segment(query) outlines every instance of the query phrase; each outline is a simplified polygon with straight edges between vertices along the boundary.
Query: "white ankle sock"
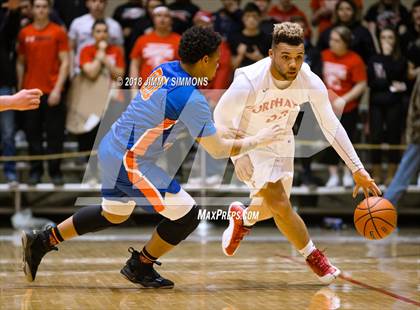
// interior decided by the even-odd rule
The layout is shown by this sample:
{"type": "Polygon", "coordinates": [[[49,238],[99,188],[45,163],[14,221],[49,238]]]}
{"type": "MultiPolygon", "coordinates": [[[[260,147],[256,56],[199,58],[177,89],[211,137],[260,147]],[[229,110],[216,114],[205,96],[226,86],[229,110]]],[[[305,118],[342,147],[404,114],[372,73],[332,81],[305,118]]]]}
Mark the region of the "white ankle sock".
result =
{"type": "Polygon", "coordinates": [[[247,209],[245,209],[243,213],[243,222],[244,226],[252,226],[256,223],[255,222],[254,220],[250,220],[247,215],[247,209]]]}
{"type": "Polygon", "coordinates": [[[303,249],[299,250],[299,253],[306,259],[316,248],[313,243],[310,239],[308,243],[303,249]]]}

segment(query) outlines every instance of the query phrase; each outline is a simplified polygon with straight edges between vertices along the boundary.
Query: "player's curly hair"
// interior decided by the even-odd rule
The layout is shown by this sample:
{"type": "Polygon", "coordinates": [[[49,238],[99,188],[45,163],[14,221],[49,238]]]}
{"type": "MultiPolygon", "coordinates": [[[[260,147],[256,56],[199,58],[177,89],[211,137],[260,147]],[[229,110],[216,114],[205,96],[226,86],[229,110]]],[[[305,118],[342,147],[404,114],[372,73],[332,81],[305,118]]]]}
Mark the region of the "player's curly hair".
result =
{"type": "Polygon", "coordinates": [[[275,24],[273,34],[272,45],[274,46],[280,43],[284,43],[297,46],[304,43],[304,31],[302,27],[297,23],[287,22],[282,22],[284,23],[275,24]]]}
{"type": "Polygon", "coordinates": [[[193,26],[184,32],[181,39],[178,52],[182,62],[189,64],[193,64],[197,62],[206,55],[210,55],[214,53],[217,49],[221,43],[221,36],[209,27],[203,27],[193,26]]]}

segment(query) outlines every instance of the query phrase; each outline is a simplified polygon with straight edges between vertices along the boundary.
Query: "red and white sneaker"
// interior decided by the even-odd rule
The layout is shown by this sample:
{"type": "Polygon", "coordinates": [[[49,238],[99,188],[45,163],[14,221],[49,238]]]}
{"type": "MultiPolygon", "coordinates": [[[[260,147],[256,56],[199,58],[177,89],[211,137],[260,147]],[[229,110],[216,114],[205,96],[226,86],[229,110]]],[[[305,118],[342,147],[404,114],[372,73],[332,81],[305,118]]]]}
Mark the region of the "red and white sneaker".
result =
{"type": "Polygon", "coordinates": [[[251,228],[248,228],[243,225],[243,215],[245,208],[241,202],[233,202],[229,207],[228,211],[229,217],[229,224],[228,228],[224,231],[222,239],[222,250],[226,256],[233,256],[239,247],[240,243],[244,236],[250,232],[251,228]]]}
{"type": "Polygon", "coordinates": [[[338,268],[332,265],[322,251],[316,249],[307,257],[306,261],[309,266],[312,270],[317,276],[321,282],[325,284],[329,284],[333,282],[337,278],[341,272],[338,268]]]}

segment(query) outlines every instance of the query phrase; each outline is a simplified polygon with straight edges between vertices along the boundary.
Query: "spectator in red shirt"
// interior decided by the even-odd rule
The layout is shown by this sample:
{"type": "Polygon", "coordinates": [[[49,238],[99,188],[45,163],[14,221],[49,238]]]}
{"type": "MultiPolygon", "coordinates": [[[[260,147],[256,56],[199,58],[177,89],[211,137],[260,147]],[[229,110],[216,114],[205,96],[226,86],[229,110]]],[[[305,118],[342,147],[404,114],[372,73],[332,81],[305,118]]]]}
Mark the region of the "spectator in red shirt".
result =
{"type": "Polygon", "coordinates": [[[291,18],[295,16],[301,16],[305,18],[305,25],[306,23],[305,32],[305,37],[311,37],[311,32],[310,25],[306,16],[304,12],[300,10],[297,6],[292,3],[292,0],[278,0],[278,4],[273,6],[267,14],[272,17],[279,23],[287,21],[290,21],[291,18]]]}
{"type": "MultiPolygon", "coordinates": [[[[47,153],[61,153],[63,149],[65,106],[62,100],[62,94],[65,81],[69,71],[69,46],[67,36],[63,28],[49,20],[49,14],[51,6],[51,0],[33,0],[33,11],[34,21],[20,31],[18,38],[18,57],[17,68],[19,89],[39,88],[44,94],[41,98],[40,109],[25,112],[25,117],[26,134],[29,145],[29,155],[39,155],[43,153],[43,133],[45,128],[47,144],[47,153]]],[[[58,186],[63,183],[59,159],[48,161],[49,174],[53,183],[58,186]]],[[[42,161],[31,161],[30,178],[28,183],[35,184],[40,182],[43,171],[42,161]]]]}
{"type": "MultiPolygon", "coordinates": [[[[341,116],[341,123],[352,141],[355,138],[356,124],[359,118],[358,111],[359,100],[366,89],[367,81],[366,67],[363,61],[359,55],[349,49],[351,42],[352,34],[350,30],[343,26],[338,26],[332,30],[330,37],[330,48],[322,52],[323,70],[323,79],[326,86],[330,93],[330,99],[334,110],[338,116],[343,112],[341,116]]],[[[326,185],[328,187],[338,186],[340,182],[338,175],[338,167],[339,159],[332,150],[328,155],[330,177],[326,185]]],[[[342,183],[345,187],[353,187],[353,180],[351,172],[345,168],[342,183]]]]}
{"type": "Polygon", "coordinates": [[[157,6],[166,5],[165,0],[128,0],[127,2],[117,7],[113,14],[113,18],[120,23],[123,30],[125,58],[127,73],[129,69],[130,59],[130,54],[138,37],[153,30],[153,26],[152,19],[153,11],[157,6]]]}
{"type": "Polygon", "coordinates": [[[108,27],[105,20],[100,19],[95,21],[92,28],[92,35],[95,40],[95,44],[85,46],[81,51],[80,60],[80,66],[83,73],[92,80],[95,80],[104,69],[108,73],[113,81],[124,74],[124,59],[122,50],[120,46],[109,43],[108,27]]]}
{"type": "MultiPolygon", "coordinates": [[[[169,9],[165,6],[157,6],[153,12],[153,17],[154,31],[138,38],[131,53],[130,76],[134,78],[141,77],[141,81],[144,83],[151,72],[155,67],[165,62],[178,59],[178,48],[181,36],[172,31],[172,22],[169,9]]],[[[134,83],[133,88],[138,88],[138,83],[134,83]]]]}

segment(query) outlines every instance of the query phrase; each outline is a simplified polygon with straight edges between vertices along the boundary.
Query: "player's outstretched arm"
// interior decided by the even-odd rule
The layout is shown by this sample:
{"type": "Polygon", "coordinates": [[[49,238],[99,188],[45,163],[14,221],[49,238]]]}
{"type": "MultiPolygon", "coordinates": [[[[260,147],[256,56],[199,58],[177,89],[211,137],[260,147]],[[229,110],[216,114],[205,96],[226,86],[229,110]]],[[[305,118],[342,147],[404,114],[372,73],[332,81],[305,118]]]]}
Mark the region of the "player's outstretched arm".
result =
{"type": "Polygon", "coordinates": [[[355,183],[355,187],[353,193],[353,197],[355,197],[361,187],[366,197],[369,197],[369,191],[376,196],[381,195],[381,191],[375,183],[374,180],[364,168],[345,130],[335,115],[327,98],[328,105],[325,105],[325,108],[319,108],[319,104],[315,109],[319,111],[315,113],[321,128],[326,138],[345,163],[352,172],[355,183]]]}
{"type": "Polygon", "coordinates": [[[353,173],[353,178],[356,183],[353,194],[354,198],[357,194],[358,191],[361,187],[366,197],[369,197],[369,190],[374,196],[381,195],[381,191],[365,169],[358,156],[345,130],[336,116],[331,106],[325,86],[319,78],[314,73],[314,77],[312,81],[315,84],[309,94],[310,98],[309,100],[317,120],[324,135],[328,141],[353,173]]]}
{"type": "Polygon", "coordinates": [[[11,110],[17,110],[21,111],[35,109],[39,107],[40,102],[40,98],[42,95],[42,91],[38,89],[32,89],[28,90],[24,89],[13,95],[9,96],[0,96],[0,111],[11,110]]]}
{"type": "Polygon", "coordinates": [[[241,139],[226,139],[221,136],[224,134],[218,131],[213,135],[200,138],[197,140],[211,156],[215,158],[225,158],[241,154],[258,147],[262,147],[278,140],[281,135],[284,134],[284,129],[281,129],[278,125],[262,129],[255,135],[241,139]]]}

